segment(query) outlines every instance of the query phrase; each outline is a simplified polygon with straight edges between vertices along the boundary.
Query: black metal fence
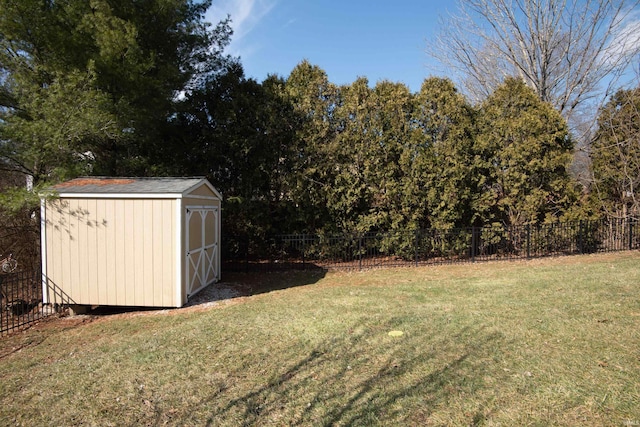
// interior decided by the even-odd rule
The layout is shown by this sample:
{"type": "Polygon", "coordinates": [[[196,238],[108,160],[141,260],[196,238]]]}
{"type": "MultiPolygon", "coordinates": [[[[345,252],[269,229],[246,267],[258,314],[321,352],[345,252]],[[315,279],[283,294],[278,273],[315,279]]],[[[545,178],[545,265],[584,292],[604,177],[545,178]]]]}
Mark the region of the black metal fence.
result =
{"type": "Polygon", "coordinates": [[[0,336],[23,328],[39,321],[46,317],[58,314],[64,311],[71,301],[64,295],[51,283],[47,279],[45,288],[46,298],[43,298],[42,276],[40,270],[31,270],[5,274],[0,274],[0,336]]]}
{"type": "Polygon", "coordinates": [[[349,233],[330,235],[315,235],[303,234],[279,235],[269,239],[256,239],[228,236],[223,243],[223,271],[272,271],[294,269],[365,269],[369,268],[483,261],[507,259],[522,259],[540,257],[640,249],[640,233],[638,221],[627,219],[605,219],[596,221],[586,221],[506,227],[502,226],[474,227],[446,230],[417,230],[413,231],[359,234],[349,233]]]}

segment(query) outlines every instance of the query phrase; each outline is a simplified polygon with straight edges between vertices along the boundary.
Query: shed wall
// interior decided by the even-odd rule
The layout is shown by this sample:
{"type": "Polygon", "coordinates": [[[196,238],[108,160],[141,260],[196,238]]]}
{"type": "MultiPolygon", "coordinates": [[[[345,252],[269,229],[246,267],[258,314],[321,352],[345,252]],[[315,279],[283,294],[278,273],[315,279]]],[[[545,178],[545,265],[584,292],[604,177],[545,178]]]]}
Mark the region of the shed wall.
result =
{"type": "Polygon", "coordinates": [[[183,198],[183,206],[204,206],[217,207],[219,210],[221,206],[221,201],[218,199],[207,198],[206,196],[200,197],[195,197],[190,195],[183,198]]]}
{"type": "Polygon", "coordinates": [[[46,202],[46,276],[77,304],[173,307],[178,305],[176,291],[176,257],[179,246],[176,242],[176,227],[182,227],[175,213],[178,199],[150,199],[68,198],[46,202]]]}
{"type": "Polygon", "coordinates": [[[200,216],[196,215],[188,219],[186,213],[183,222],[183,238],[181,244],[185,252],[191,253],[193,249],[199,248],[206,245],[216,244],[215,248],[206,248],[207,258],[200,262],[208,262],[210,258],[214,264],[212,269],[205,268],[205,272],[196,267],[202,264],[188,256],[182,258],[182,270],[184,274],[183,300],[187,301],[189,297],[207,285],[220,280],[220,250],[219,246],[221,222],[221,200],[205,186],[201,186],[182,199],[183,211],[187,209],[216,209],[215,215],[208,214],[203,218],[205,226],[204,235],[202,235],[200,216]]]}
{"type": "Polygon", "coordinates": [[[206,185],[201,185],[196,188],[195,188],[190,191],[189,192],[188,196],[199,197],[199,196],[209,198],[214,198],[219,200],[219,195],[215,193],[206,185]]]}

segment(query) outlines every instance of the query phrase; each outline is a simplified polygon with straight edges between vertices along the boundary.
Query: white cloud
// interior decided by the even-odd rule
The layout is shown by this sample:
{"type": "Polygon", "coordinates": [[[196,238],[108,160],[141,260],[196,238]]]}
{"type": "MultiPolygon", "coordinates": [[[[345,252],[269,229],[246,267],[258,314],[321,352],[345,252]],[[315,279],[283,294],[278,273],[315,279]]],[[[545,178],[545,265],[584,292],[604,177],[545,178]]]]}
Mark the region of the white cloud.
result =
{"type": "Polygon", "coordinates": [[[297,22],[297,20],[296,18],[292,18],[286,23],[282,26],[282,29],[285,29],[289,27],[297,22]]]}
{"type": "Polygon", "coordinates": [[[266,17],[276,4],[278,0],[222,0],[215,3],[209,10],[206,17],[209,22],[216,23],[230,15],[232,21],[231,25],[233,29],[234,33],[232,37],[232,48],[238,49],[243,39],[259,24],[262,19],[266,17]]]}
{"type": "Polygon", "coordinates": [[[610,42],[603,52],[603,62],[610,65],[624,64],[628,60],[634,57],[640,53],[640,14],[634,13],[626,17],[619,27],[617,32],[612,35],[610,42]]]}

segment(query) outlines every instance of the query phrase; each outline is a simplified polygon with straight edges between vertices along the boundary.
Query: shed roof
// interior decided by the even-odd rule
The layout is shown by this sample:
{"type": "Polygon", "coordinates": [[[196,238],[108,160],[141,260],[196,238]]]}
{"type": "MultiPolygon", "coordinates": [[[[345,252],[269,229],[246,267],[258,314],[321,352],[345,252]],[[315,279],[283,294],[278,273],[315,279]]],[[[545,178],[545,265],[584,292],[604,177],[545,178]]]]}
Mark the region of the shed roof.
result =
{"type": "Polygon", "coordinates": [[[132,195],[141,194],[183,194],[204,183],[208,185],[218,196],[219,194],[209,183],[204,177],[190,177],[186,178],[166,177],[135,177],[131,178],[119,177],[81,177],[55,185],[53,189],[60,193],[69,194],[96,194],[103,195],[128,194],[132,195]]]}

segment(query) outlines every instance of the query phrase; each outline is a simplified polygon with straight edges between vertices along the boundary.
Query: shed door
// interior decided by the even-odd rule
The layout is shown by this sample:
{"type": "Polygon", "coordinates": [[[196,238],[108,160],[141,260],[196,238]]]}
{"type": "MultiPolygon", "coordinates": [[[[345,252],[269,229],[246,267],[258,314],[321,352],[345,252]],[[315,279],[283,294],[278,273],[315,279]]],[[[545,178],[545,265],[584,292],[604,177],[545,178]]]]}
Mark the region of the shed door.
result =
{"type": "Polygon", "coordinates": [[[218,217],[219,213],[217,207],[186,207],[186,223],[187,227],[186,238],[186,248],[187,298],[219,279],[219,226],[218,217]]]}

